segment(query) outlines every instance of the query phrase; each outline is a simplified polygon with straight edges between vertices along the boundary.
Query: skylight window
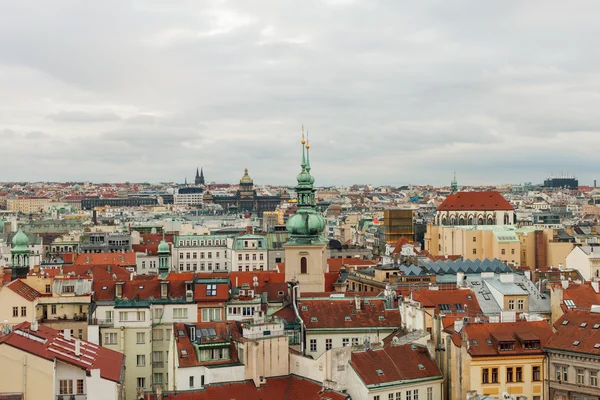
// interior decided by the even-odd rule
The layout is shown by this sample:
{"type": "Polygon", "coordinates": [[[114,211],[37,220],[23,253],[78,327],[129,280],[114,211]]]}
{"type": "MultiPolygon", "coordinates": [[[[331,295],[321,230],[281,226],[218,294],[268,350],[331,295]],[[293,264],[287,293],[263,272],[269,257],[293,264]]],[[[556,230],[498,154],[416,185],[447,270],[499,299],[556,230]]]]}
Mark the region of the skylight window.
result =
{"type": "Polygon", "coordinates": [[[183,349],[179,352],[181,353],[181,357],[188,357],[188,354],[187,350],[183,349]]]}
{"type": "Polygon", "coordinates": [[[564,300],[564,304],[568,307],[566,308],[576,308],[576,306],[573,300],[569,299],[565,299],[567,300],[564,300]]]}
{"type": "Polygon", "coordinates": [[[311,317],[311,322],[317,322],[317,317],[311,317]]]}
{"type": "Polygon", "coordinates": [[[379,376],[384,375],[384,372],[382,370],[378,369],[376,371],[379,376]]]}
{"type": "Polygon", "coordinates": [[[596,343],[594,347],[596,349],[600,349],[600,343],[596,343]]]}
{"type": "Polygon", "coordinates": [[[492,341],[490,339],[486,339],[486,343],[489,345],[492,345],[492,341]]]}
{"type": "Polygon", "coordinates": [[[303,311],[307,311],[308,309],[308,307],[306,306],[301,306],[301,310],[303,311]]]}
{"type": "Polygon", "coordinates": [[[564,320],[562,323],[563,326],[567,325],[569,322],[568,320],[564,320]]]}
{"type": "Polygon", "coordinates": [[[180,329],[179,331],[178,329],[178,335],[179,337],[183,337],[185,336],[185,332],[184,331],[180,329]]]}
{"type": "Polygon", "coordinates": [[[425,368],[422,364],[418,364],[418,368],[421,370],[424,370],[425,368]]]}
{"type": "Polygon", "coordinates": [[[478,346],[478,341],[475,339],[474,338],[471,342],[473,346],[478,346]]]}
{"type": "Polygon", "coordinates": [[[578,346],[580,343],[580,341],[575,341],[571,344],[574,346],[578,346]]]}
{"type": "Polygon", "coordinates": [[[106,286],[102,286],[102,290],[106,290],[109,288],[106,286]]]}
{"type": "Polygon", "coordinates": [[[600,328],[600,324],[595,324],[593,327],[593,329],[599,329],[600,328]]]}
{"type": "Polygon", "coordinates": [[[381,321],[386,319],[385,318],[384,316],[379,316],[379,320],[381,321]]]}
{"type": "Polygon", "coordinates": [[[347,316],[345,317],[345,321],[351,321],[351,317],[347,316]]]}
{"type": "Polygon", "coordinates": [[[587,322],[582,322],[580,325],[581,328],[585,328],[587,326],[587,322]]]}
{"type": "Polygon", "coordinates": [[[451,313],[451,306],[448,304],[439,304],[439,308],[441,312],[451,313]]]}

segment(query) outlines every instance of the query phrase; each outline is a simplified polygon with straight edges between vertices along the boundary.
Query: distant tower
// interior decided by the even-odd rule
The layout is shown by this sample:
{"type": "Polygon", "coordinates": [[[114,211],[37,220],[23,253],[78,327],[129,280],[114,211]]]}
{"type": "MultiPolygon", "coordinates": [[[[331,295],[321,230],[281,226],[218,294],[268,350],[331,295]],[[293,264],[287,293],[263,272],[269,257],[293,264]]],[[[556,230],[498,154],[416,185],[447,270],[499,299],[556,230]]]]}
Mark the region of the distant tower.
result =
{"type": "Polygon", "coordinates": [[[451,183],[451,190],[452,194],[456,194],[458,191],[458,186],[456,178],[456,173],[454,170],[454,177],[451,183]]]}
{"type": "Polygon", "coordinates": [[[197,169],[195,179],[195,185],[204,185],[205,183],[205,181],[203,173],[203,169],[198,170],[198,167],[197,169]]]}
{"type": "Polygon", "coordinates": [[[26,278],[29,271],[30,257],[30,252],[28,246],[29,242],[28,238],[19,227],[18,233],[12,238],[11,254],[12,268],[12,280],[20,278],[26,278]]]}
{"type": "Polygon", "coordinates": [[[298,281],[301,292],[321,292],[325,291],[324,278],[324,273],[328,272],[327,261],[327,241],[322,234],[325,227],[325,220],[322,215],[317,212],[315,199],[314,178],[310,173],[309,144],[305,137],[302,129],[302,156],[301,171],[297,178],[297,185],[295,189],[297,194],[297,211],[288,221],[286,225],[287,230],[290,234],[288,242],[284,244],[286,265],[285,273],[287,281],[298,281]]]}
{"type": "Polygon", "coordinates": [[[161,277],[165,277],[169,274],[170,249],[168,244],[165,240],[165,230],[163,226],[162,239],[158,246],[158,272],[161,277]]]}

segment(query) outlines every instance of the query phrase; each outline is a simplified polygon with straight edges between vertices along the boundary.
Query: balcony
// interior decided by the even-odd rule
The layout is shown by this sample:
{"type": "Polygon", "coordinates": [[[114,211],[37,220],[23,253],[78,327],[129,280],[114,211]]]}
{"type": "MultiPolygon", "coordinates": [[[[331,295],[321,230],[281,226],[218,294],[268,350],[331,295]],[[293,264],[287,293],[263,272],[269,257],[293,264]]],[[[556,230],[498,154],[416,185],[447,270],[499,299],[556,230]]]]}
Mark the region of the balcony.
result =
{"type": "Polygon", "coordinates": [[[102,327],[109,327],[113,326],[114,320],[112,319],[103,319],[91,318],[88,320],[88,324],[91,325],[96,325],[102,327]]]}
{"type": "Polygon", "coordinates": [[[85,400],[87,399],[87,395],[85,394],[64,394],[60,395],[60,394],[55,396],[55,400],[85,400]]]}

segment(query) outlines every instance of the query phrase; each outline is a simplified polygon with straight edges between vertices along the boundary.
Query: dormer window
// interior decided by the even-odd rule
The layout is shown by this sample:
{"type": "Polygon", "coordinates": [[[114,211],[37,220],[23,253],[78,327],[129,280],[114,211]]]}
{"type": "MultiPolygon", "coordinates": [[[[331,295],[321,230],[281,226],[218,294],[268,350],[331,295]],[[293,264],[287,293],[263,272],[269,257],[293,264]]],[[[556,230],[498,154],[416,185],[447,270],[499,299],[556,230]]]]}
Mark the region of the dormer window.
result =
{"type": "Polygon", "coordinates": [[[161,299],[166,299],[168,295],[168,282],[161,282],[161,299]]]}
{"type": "Polygon", "coordinates": [[[515,342],[514,341],[512,342],[499,342],[498,345],[498,350],[501,351],[514,351],[515,346],[515,342]]]}
{"type": "Polygon", "coordinates": [[[115,297],[120,299],[121,297],[122,299],[123,291],[123,282],[118,282],[115,286],[115,297]]]}
{"type": "Polygon", "coordinates": [[[540,341],[525,341],[523,344],[523,348],[527,350],[528,350],[540,349],[540,341]]]}

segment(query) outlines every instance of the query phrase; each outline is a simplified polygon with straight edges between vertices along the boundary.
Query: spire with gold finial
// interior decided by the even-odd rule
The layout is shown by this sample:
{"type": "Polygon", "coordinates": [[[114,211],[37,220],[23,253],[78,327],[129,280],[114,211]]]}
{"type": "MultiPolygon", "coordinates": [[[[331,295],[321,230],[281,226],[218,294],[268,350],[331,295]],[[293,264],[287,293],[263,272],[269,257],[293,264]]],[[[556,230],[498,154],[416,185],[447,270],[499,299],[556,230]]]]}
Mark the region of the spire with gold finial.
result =
{"type": "Polygon", "coordinates": [[[306,153],[307,157],[306,164],[306,169],[309,174],[311,169],[310,164],[310,159],[309,152],[310,146],[308,136],[308,129],[306,132],[306,153]]]}
{"type": "Polygon", "coordinates": [[[302,123],[302,137],[301,141],[302,147],[302,161],[301,166],[303,171],[304,170],[306,166],[305,150],[305,146],[306,142],[304,130],[304,126],[302,123]]]}

